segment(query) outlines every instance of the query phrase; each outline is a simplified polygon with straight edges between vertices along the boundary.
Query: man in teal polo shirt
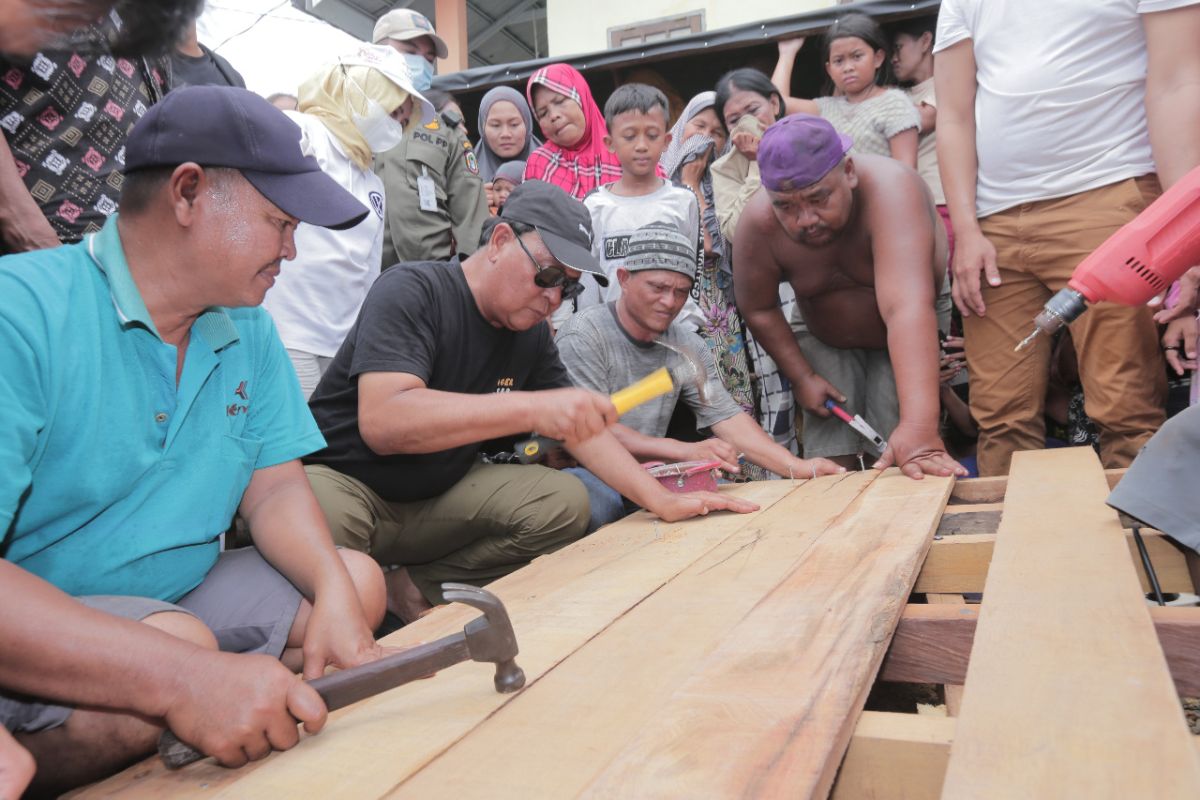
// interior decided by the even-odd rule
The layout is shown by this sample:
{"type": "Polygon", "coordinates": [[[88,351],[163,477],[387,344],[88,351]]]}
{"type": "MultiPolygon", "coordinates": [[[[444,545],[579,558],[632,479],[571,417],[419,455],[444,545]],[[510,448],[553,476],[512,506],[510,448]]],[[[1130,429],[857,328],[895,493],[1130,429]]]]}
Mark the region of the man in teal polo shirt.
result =
{"type": "Polygon", "coordinates": [[[239,88],[193,87],[178,91],[150,110],[130,135],[120,214],[79,245],[0,259],[0,532],[0,593],[0,720],[46,769],[34,780],[36,789],[56,792],[98,777],[150,751],[164,726],[229,766],[296,743],[296,718],[318,730],[326,712],[318,696],[282,665],[310,677],[379,657],[372,634],[385,608],[382,573],[368,556],[335,550],[298,458],[324,446],[272,323],[258,306],[284,261],[295,256],[293,232],[300,221],[338,229],[357,224],[367,211],[305,155],[300,129],[263,99],[239,88]],[[256,547],[221,553],[218,538],[240,508],[256,547]]]}

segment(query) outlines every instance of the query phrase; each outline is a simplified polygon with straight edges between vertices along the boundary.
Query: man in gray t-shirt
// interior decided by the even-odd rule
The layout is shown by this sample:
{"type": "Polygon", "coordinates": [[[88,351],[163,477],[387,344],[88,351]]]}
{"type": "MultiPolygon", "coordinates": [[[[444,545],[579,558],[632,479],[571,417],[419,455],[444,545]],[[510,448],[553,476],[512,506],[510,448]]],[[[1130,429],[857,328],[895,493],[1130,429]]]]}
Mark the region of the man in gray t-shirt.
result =
{"type": "Polygon", "coordinates": [[[712,356],[701,338],[675,321],[690,293],[696,270],[695,244],[670,226],[653,222],[631,234],[625,263],[615,276],[623,291],[615,301],[580,312],[563,325],[556,339],[562,361],[575,385],[607,394],[620,390],[678,357],[657,341],[694,352],[703,360],[707,372],[706,399],[702,401],[695,385],[685,385],[627,412],[611,429],[620,442],[640,461],[666,461],[719,460],[726,471],[736,471],[739,452],[749,461],[782,476],[808,477],[844,471],[827,459],[800,459],[777,443],[735,403],[718,378],[712,356]],[[676,404],[681,399],[694,411],[699,429],[711,428],[716,437],[693,444],[663,437],[676,404]]]}

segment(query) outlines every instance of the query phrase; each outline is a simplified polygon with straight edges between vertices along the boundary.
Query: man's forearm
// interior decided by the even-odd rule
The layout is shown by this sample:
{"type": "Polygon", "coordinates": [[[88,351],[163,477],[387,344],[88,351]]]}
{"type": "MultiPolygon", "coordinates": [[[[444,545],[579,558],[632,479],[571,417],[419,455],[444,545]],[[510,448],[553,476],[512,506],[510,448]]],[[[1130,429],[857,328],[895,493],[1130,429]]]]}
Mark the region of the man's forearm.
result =
{"type": "Polygon", "coordinates": [[[976,210],[976,186],[978,166],[975,145],[974,120],[970,121],[969,125],[959,125],[947,120],[944,111],[938,133],[937,146],[940,174],[947,206],[955,232],[979,230],[976,210]]]}
{"type": "Polygon", "coordinates": [[[200,647],[143,624],[91,609],[46,582],[10,562],[0,559],[0,585],[9,601],[0,605],[0,685],[8,690],[64,703],[136,712],[149,717],[163,717],[175,694],[172,682],[184,672],[184,664],[201,653],[200,647]]]}
{"type": "Polygon", "coordinates": [[[577,461],[612,488],[639,505],[653,511],[658,500],[670,493],[642,468],[611,432],[605,431],[591,439],[572,445],[568,449],[577,461]]]}
{"type": "Polygon", "coordinates": [[[1200,7],[1188,6],[1178,9],[1142,15],[1148,57],[1145,105],[1150,139],[1158,176],[1164,188],[1168,188],[1200,163],[1200,138],[1195,133],[1200,130],[1200,53],[1195,46],[1196,37],[1200,35],[1200,7]]]}
{"type": "Polygon", "coordinates": [[[743,317],[757,341],[767,352],[775,362],[780,372],[795,386],[815,372],[802,353],[790,326],[781,309],[777,307],[762,311],[745,311],[743,317]]]}
{"type": "Polygon", "coordinates": [[[938,100],[938,130],[936,147],[940,177],[955,233],[979,230],[976,212],[976,188],[978,165],[976,147],[976,122],[974,116],[974,104],[976,88],[975,63],[971,42],[960,42],[936,57],[935,84],[938,100]]]}
{"type": "Polygon", "coordinates": [[[252,534],[255,546],[266,560],[291,582],[310,602],[319,595],[346,593],[343,599],[355,596],[352,582],[333,544],[324,515],[313,493],[309,482],[298,460],[255,471],[241,505],[241,511],[252,534]]]}
{"type": "Polygon", "coordinates": [[[938,369],[938,349],[936,320],[932,308],[905,308],[884,317],[888,333],[888,349],[894,373],[900,408],[900,422],[936,426],[940,411],[938,369]]]}
{"type": "Polygon", "coordinates": [[[759,424],[746,413],[740,412],[711,426],[716,436],[734,447],[736,451],[743,454],[748,461],[784,477],[810,477],[806,475],[793,474],[796,457],[769,437],[759,424]]]}
{"type": "Polygon", "coordinates": [[[638,461],[660,460],[677,461],[685,458],[682,452],[684,446],[682,442],[665,437],[654,437],[643,434],[625,425],[619,423],[610,427],[611,432],[621,445],[638,461]]]}
{"type": "Polygon", "coordinates": [[[537,421],[531,392],[513,392],[476,395],[441,391],[425,388],[413,388],[388,398],[368,417],[363,417],[360,403],[360,428],[369,446],[379,455],[431,453],[498,438],[537,430],[537,421]]]}

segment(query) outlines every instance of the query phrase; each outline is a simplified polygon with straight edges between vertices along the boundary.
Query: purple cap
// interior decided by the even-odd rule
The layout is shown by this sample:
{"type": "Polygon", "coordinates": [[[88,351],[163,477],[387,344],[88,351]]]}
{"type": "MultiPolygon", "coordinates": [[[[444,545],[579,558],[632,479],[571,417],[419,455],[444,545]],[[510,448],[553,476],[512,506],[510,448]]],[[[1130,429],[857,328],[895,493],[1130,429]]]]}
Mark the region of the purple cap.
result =
{"type": "Polygon", "coordinates": [[[759,143],[757,159],[762,185],[771,191],[792,191],[815,184],[840,163],[854,142],[851,138],[837,132],[825,118],[809,114],[799,113],[784,117],[767,128],[759,143]]]}
{"type": "Polygon", "coordinates": [[[368,211],[356,198],[322,170],[299,126],[266,100],[245,89],[213,86],[192,86],[173,90],[135,125],[126,143],[126,172],[153,167],[174,167],[191,161],[205,167],[225,167],[239,170],[249,183],[278,208],[304,222],[337,230],[353,227],[365,218],[368,211]]]}

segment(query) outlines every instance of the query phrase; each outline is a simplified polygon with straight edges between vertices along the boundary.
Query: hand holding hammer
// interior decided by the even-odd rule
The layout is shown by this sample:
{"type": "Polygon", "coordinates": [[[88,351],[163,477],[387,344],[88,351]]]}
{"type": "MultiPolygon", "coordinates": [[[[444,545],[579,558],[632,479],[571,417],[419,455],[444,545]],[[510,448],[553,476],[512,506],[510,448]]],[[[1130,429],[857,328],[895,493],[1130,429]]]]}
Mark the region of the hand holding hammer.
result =
{"type": "MultiPolygon", "coordinates": [[[[499,598],[487,590],[463,584],[445,583],[442,594],[449,602],[460,602],[481,609],[484,614],[468,623],[461,632],[355,667],[335,672],[307,682],[323,699],[330,712],[467,660],[496,663],[494,685],[497,692],[512,693],[524,687],[525,673],[514,661],[518,649],[514,631],[506,610],[499,598]]],[[[177,738],[171,731],[166,731],[159,740],[158,751],[168,769],[177,769],[204,758],[203,753],[177,738]]]]}
{"type": "MultiPolygon", "coordinates": [[[[688,384],[695,385],[703,402],[705,398],[705,387],[708,375],[704,364],[698,354],[660,340],[656,343],[677,355],[676,363],[659,368],[643,378],[611,395],[608,399],[619,416],[640,405],[670,392],[674,387],[688,384]]],[[[538,433],[529,439],[515,444],[515,451],[520,463],[532,463],[540,460],[545,452],[568,438],[553,431],[543,424],[538,426],[538,433]]],[[[582,441],[600,431],[591,431],[588,436],[575,436],[572,441],[582,441]]],[[[606,415],[606,423],[611,424],[617,421],[615,417],[609,421],[606,415]]]]}

